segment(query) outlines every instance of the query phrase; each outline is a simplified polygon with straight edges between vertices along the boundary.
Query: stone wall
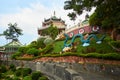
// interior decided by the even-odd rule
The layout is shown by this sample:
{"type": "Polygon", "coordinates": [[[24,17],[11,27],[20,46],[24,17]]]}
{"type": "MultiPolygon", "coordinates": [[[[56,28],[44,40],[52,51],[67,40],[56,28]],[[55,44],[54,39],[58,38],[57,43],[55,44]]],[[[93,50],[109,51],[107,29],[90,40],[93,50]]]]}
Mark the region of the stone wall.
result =
{"type": "Polygon", "coordinates": [[[113,65],[105,64],[89,63],[82,63],[72,62],[74,63],[66,62],[61,62],[45,61],[47,62],[39,61],[40,62],[26,61],[12,60],[7,63],[9,64],[15,64],[17,66],[22,67],[26,67],[30,68],[35,71],[40,71],[45,74],[45,75],[49,77],[49,80],[119,80],[120,78],[119,73],[120,75],[120,65],[113,65]]]}

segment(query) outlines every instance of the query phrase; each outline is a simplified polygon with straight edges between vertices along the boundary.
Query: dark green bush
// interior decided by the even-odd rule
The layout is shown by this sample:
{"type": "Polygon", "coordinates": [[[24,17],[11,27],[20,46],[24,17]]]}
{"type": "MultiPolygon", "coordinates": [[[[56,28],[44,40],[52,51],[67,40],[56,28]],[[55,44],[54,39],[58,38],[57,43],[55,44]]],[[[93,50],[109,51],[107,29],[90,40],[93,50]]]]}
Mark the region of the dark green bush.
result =
{"type": "Polygon", "coordinates": [[[109,42],[112,43],[110,44],[117,48],[120,48],[120,41],[113,41],[109,42]]]}
{"type": "Polygon", "coordinates": [[[44,42],[45,38],[38,38],[37,41],[37,48],[44,48],[45,46],[44,42]]]}
{"type": "Polygon", "coordinates": [[[6,76],[5,79],[6,80],[13,80],[10,76],[6,76]]]}
{"type": "Polygon", "coordinates": [[[26,76],[22,79],[25,80],[32,80],[31,76],[26,76]]]}
{"type": "Polygon", "coordinates": [[[51,44],[47,45],[42,51],[44,53],[50,52],[49,53],[53,50],[53,45],[51,44]]]}
{"type": "Polygon", "coordinates": [[[31,76],[32,76],[32,80],[38,80],[39,78],[39,76],[40,78],[42,74],[40,73],[42,72],[36,71],[34,72],[33,72],[31,76]]]}
{"type": "Polygon", "coordinates": [[[21,80],[19,77],[15,77],[11,80],[21,80]]]}
{"type": "Polygon", "coordinates": [[[14,64],[10,64],[10,68],[13,72],[14,70],[15,72],[16,68],[14,64]]]}
{"type": "Polygon", "coordinates": [[[27,52],[28,48],[27,46],[23,46],[25,47],[20,47],[18,50],[18,52],[21,52],[23,54],[27,52]]]}
{"type": "Polygon", "coordinates": [[[17,59],[15,58],[19,56],[22,54],[21,52],[17,52],[11,55],[12,60],[13,59],[17,59]]]}
{"type": "Polygon", "coordinates": [[[24,68],[22,72],[23,76],[24,77],[29,75],[30,73],[31,75],[32,70],[29,68],[24,68]]]}
{"type": "Polygon", "coordinates": [[[81,51],[83,52],[81,53],[89,53],[96,52],[96,49],[93,47],[87,47],[81,51]]]}
{"type": "Polygon", "coordinates": [[[102,55],[102,58],[104,59],[115,60],[113,59],[117,60],[120,60],[120,54],[114,53],[108,53],[110,54],[106,54],[102,55]]]}
{"type": "Polygon", "coordinates": [[[1,65],[1,72],[4,73],[8,70],[7,69],[5,65],[1,65]]]}
{"type": "Polygon", "coordinates": [[[38,56],[40,51],[38,49],[34,48],[30,48],[29,50],[28,48],[27,54],[32,54],[30,55],[38,56]]]}
{"type": "Polygon", "coordinates": [[[45,76],[42,76],[41,78],[40,76],[38,80],[47,80],[49,79],[45,76]]]}
{"type": "Polygon", "coordinates": [[[2,73],[0,73],[0,80],[2,77],[2,73]]]}
{"type": "Polygon", "coordinates": [[[17,76],[21,76],[22,74],[22,69],[19,69],[15,71],[15,75],[17,76]]]}

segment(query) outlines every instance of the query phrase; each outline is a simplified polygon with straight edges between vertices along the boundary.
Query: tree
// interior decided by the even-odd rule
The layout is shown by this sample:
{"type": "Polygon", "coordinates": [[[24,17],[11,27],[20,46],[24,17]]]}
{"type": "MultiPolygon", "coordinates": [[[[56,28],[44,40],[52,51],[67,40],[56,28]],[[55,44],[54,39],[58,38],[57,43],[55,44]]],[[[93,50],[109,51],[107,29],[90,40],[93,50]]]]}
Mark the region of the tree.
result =
{"type": "MultiPolygon", "coordinates": [[[[93,8],[91,7],[96,7],[96,9],[94,13],[90,16],[90,21],[89,19],[90,25],[96,25],[100,26],[105,29],[113,29],[111,30],[115,32],[118,27],[120,27],[120,5],[119,7],[120,3],[120,0],[68,0],[64,2],[66,3],[65,4],[64,9],[67,10],[72,9],[75,14],[78,15],[82,14],[85,9],[85,11],[89,11],[93,8]]],[[[69,17],[71,17],[70,15],[69,17]]]]}
{"type": "Polygon", "coordinates": [[[17,27],[17,23],[12,24],[10,23],[7,25],[9,26],[8,29],[6,29],[3,33],[4,36],[5,34],[5,38],[8,39],[14,40],[18,40],[19,35],[22,35],[22,30],[17,27]]]}
{"type": "Polygon", "coordinates": [[[50,25],[50,27],[42,31],[42,35],[48,35],[53,39],[55,39],[59,32],[57,28],[58,27],[56,27],[52,25],[50,25]]]}

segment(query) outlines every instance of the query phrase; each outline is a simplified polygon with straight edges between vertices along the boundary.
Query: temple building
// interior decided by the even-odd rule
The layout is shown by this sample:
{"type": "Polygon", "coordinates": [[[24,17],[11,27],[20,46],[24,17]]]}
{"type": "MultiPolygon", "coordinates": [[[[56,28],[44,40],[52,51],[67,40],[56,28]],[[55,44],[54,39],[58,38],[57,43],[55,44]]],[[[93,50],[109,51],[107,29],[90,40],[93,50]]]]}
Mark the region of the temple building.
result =
{"type": "Polygon", "coordinates": [[[9,59],[11,58],[9,57],[19,49],[19,47],[24,46],[17,40],[12,40],[11,42],[3,46],[0,46],[0,60],[4,60],[9,59]]]}
{"type": "Polygon", "coordinates": [[[54,15],[51,17],[47,19],[44,19],[44,22],[42,22],[42,27],[38,29],[38,34],[42,36],[43,35],[41,35],[43,30],[49,28],[47,27],[51,27],[49,26],[52,25],[58,28],[59,32],[60,33],[64,31],[65,31],[66,26],[65,21],[64,22],[61,18],[57,18],[55,14],[55,13],[54,11],[54,15]]]}

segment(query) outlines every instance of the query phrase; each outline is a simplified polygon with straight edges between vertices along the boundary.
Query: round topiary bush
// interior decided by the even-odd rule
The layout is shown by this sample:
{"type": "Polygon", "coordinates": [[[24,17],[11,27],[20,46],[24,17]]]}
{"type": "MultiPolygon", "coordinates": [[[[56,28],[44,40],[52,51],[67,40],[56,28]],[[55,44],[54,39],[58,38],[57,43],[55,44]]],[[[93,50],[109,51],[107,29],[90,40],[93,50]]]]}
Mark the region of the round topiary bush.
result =
{"type": "Polygon", "coordinates": [[[26,76],[22,79],[25,80],[32,80],[31,76],[26,76]]]}
{"type": "Polygon", "coordinates": [[[10,64],[10,70],[15,71],[16,71],[16,68],[14,64],[10,64]]]}
{"type": "Polygon", "coordinates": [[[21,76],[22,74],[22,69],[21,68],[17,70],[16,69],[15,74],[17,76],[21,76]]]}
{"type": "Polygon", "coordinates": [[[15,77],[11,80],[21,80],[19,77],[15,77]]]}
{"type": "Polygon", "coordinates": [[[44,40],[44,44],[47,45],[53,42],[54,40],[51,38],[49,37],[44,40]]]}
{"type": "Polygon", "coordinates": [[[29,50],[28,48],[27,54],[34,55],[34,56],[38,56],[39,54],[39,50],[35,48],[30,48],[29,50]]]}
{"type": "Polygon", "coordinates": [[[1,65],[1,72],[4,73],[8,70],[7,69],[5,65],[1,65]]]}
{"type": "Polygon", "coordinates": [[[39,78],[39,76],[40,78],[42,74],[40,73],[42,72],[36,71],[34,72],[33,72],[31,76],[32,78],[32,80],[38,80],[39,78]]]}
{"type": "Polygon", "coordinates": [[[23,76],[24,77],[29,75],[30,73],[31,75],[32,70],[29,68],[24,68],[22,72],[23,76]]]}

